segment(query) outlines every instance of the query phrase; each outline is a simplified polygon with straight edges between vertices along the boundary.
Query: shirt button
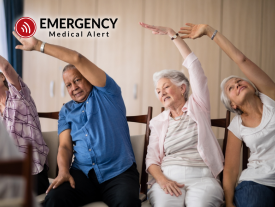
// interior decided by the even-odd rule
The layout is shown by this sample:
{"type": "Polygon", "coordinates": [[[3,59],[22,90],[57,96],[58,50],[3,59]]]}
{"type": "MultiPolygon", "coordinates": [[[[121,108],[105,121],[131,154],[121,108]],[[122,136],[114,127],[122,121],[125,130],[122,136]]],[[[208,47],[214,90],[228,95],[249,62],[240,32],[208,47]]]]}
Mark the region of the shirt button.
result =
{"type": "Polygon", "coordinates": [[[86,102],[87,104],[89,103],[87,102],[86,102]]]}
{"type": "Polygon", "coordinates": [[[87,134],[84,136],[89,136],[87,134]]]}
{"type": "Polygon", "coordinates": [[[88,150],[91,151],[91,149],[88,150]]]}
{"type": "Polygon", "coordinates": [[[83,111],[82,111],[83,113],[85,112],[83,111]]]}
{"type": "Polygon", "coordinates": [[[95,163],[92,163],[92,165],[95,165],[95,163]]]}

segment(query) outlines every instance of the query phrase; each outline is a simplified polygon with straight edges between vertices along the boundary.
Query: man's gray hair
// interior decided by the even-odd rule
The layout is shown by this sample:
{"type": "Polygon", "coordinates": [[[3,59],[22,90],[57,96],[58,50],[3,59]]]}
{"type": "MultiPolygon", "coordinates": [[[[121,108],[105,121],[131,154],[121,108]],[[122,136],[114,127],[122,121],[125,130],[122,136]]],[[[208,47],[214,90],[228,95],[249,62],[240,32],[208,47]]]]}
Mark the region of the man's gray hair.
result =
{"type": "Polygon", "coordinates": [[[241,79],[247,82],[253,86],[255,90],[255,94],[258,96],[259,96],[259,92],[255,85],[249,80],[245,78],[243,78],[236,76],[233,75],[228,77],[223,80],[220,86],[221,88],[221,100],[225,106],[228,110],[234,113],[236,113],[240,115],[243,113],[239,108],[235,109],[231,107],[231,102],[229,98],[227,96],[225,92],[225,85],[230,79],[234,78],[241,79]]]}
{"type": "Polygon", "coordinates": [[[74,65],[70,64],[69,64],[65,66],[62,72],[62,75],[65,74],[63,73],[69,69],[77,69],[74,65]]]}
{"type": "MultiPolygon", "coordinates": [[[[189,100],[188,99],[190,85],[189,81],[183,73],[177,70],[169,70],[165,69],[165,70],[160,71],[153,74],[153,79],[155,87],[156,88],[158,81],[162,78],[166,78],[170,79],[170,81],[174,84],[179,87],[183,84],[187,87],[186,88],[184,95],[185,101],[189,100]]],[[[158,95],[156,90],[155,88],[155,93],[158,98],[158,95]]]]}

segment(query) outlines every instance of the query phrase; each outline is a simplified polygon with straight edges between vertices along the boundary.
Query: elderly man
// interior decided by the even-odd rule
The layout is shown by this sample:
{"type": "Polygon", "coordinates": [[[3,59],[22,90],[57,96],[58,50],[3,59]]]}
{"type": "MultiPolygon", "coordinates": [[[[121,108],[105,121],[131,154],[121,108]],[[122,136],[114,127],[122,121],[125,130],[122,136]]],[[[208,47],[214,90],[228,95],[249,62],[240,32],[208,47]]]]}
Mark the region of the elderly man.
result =
{"type": "Polygon", "coordinates": [[[100,200],[105,202],[109,206],[140,206],[139,193],[139,175],[136,167],[135,160],[130,140],[129,130],[126,118],[126,110],[122,97],[120,88],[112,78],[82,55],[76,52],[66,48],[42,42],[33,37],[29,38],[21,38],[14,32],[15,37],[23,44],[17,46],[16,49],[30,51],[34,50],[43,52],[54,57],[69,63],[63,70],[63,79],[72,100],[64,105],[60,112],[58,125],[58,129],[60,144],[57,158],[59,169],[59,174],[47,190],[47,194],[44,205],[52,207],[57,206],[81,206],[91,202],[100,200]],[[74,162],[71,164],[73,153],[75,156],[74,162]]]}

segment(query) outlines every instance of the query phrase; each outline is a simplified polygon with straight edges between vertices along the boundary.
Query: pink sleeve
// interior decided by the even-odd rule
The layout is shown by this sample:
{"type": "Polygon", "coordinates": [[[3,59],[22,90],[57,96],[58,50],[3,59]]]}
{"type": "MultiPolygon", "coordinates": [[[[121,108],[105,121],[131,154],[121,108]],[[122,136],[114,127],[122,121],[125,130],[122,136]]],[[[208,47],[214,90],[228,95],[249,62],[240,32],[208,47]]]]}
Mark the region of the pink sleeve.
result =
{"type": "Polygon", "coordinates": [[[155,164],[160,166],[161,165],[161,161],[159,147],[159,134],[158,136],[156,128],[152,126],[151,121],[149,128],[150,126],[151,133],[149,139],[149,144],[147,149],[146,162],[146,170],[147,174],[149,172],[147,171],[150,165],[155,164]]]}
{"type": "Polygon", "coordinates": [[[188,69],[190,77],[190,83],[192,90],[192,94],[195,101],[202,107],[207,111],[210,111],[210,100],[209,91],[207,83],[207,78],[204,73],[203,69],[200,62],[194,53],[193,52],[188,55],[186,59],[184,60],[183,65],[184,66],[188,69]]]}

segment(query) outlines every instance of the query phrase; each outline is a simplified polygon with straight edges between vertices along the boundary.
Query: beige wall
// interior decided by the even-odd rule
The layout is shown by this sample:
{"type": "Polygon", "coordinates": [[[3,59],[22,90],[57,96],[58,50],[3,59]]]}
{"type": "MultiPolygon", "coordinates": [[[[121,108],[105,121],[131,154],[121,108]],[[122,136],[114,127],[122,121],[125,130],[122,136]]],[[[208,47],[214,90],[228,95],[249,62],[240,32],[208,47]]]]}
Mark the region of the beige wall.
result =
{"type": "MultiPolygon", "coordinates": [[[[128,115],[146,114],[148,106],[153,106],[153,116],[159,115],[161,105],[155,97],[152,76],[154,72],[164,69],[175,69],[180,70],[187,74],[187,70],[182,66],[182,58],[170,39],[166,36],[156,36],[141,28],[137,23],[141,21],[151,24],[173,27],[176,31],[187,22],[209,24],[221,32],[246,55],[257,64],[275,81],[275,42],[273,38],[275,30],[274,20],[275,16],[275,0],[270,0],[77,0],[25,0],[24,16],[31,16],[38,24],[40,17],[55,18],[60,17],[81,18],[119,18],[115,30],[109,30],[110,38],[48,38],[48,30],[38,30],[35,36],[39,39],[54,44],[58,44],[75,50],[81,53],[109,74],[121,87],[128,115]],[[137,99],[133,99],[133,89],[136,83],[138,87],[137,99]]],[[[30,88],[34,99],[37,105],[38,111],[58,111],[64,103],[70,100],[70,96],[66,93],[65,97],[61,97],[62,69],[66,63],[36,52],[23,52],[23,78],[30,88]],[[50,97],[50,81],[54,81],[54,97],[50,97]]],[[[211,118],[225,117],[225,109],[219,99],[220,91],[219,84],[226,77],[232,74],[244,76],[234,63],[219,48],[216,44],[207,37],[196,40],[185,40],[198,57],[201,62],[209,81],[209,87],[211,99],[211,118]]],[[[57,129],[57,122],[42,120],[42,130],[47,131],[57,129]]],[[[144,129],[138,125],[130,124],[131,135],[142,133],[144,129]]],[[[218,137],[223,137],[222,131],[213,130],[218,137]]],[[[106,31],[95,29],[101,33],[106,31]]]]}

